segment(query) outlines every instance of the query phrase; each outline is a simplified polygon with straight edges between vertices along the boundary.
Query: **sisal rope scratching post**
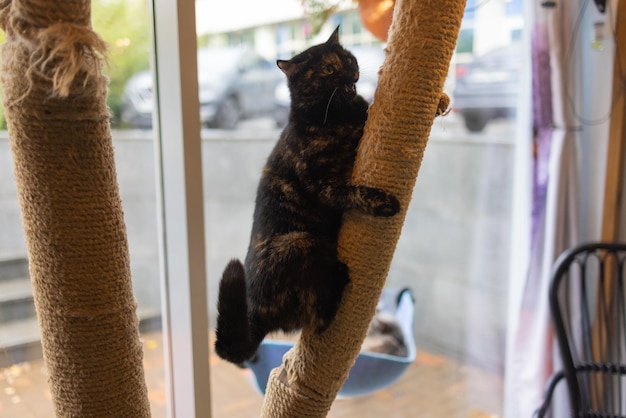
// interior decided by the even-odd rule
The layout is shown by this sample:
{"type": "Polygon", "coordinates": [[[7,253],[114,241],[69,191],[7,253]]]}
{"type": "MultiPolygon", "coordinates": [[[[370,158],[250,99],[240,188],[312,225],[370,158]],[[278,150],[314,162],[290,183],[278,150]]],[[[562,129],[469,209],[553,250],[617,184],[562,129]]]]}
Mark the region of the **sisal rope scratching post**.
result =
{"type": "Polygon", "coordinates": [[[36,307],[42,335],[42,342],[54,406],[58,417],[150,417],[150,412],[142,363],[142,347],[139,339],[135,300],[132,294],[126,233],[116,175],[106,99],[107,81],[101,73],[101,56],[105,50],[104,42],[90,29],[90,2],[86,0],[67,0],[55,2],[44,0],[0,0],[0,24],[8,39],[3,48],[2,81],[14,168],[23,220],[36,307]]]}
{"type": "Polygon", "coordinates": [[[345,214],[339,240],[339,256],[350,268],[351,283],[348,287],[336,318],[327,331],[321,335],[315,335],[313,331],[305,329],[296,345],[284,357],[282,366],[273,370],[270,376],[262,411],[263,418],[323,417],[327,414],[359,351],[380,296],[402,227],[435,114],[441,108],[446,109],[449,103],[442,91],[463,15],[465,0],[398,0],[396,4],[384,63],[353,173],[354,183],[381,188],[394,194],[400,199],[403,213],[391,218],[376,218],[353,211],[345,214]]]}

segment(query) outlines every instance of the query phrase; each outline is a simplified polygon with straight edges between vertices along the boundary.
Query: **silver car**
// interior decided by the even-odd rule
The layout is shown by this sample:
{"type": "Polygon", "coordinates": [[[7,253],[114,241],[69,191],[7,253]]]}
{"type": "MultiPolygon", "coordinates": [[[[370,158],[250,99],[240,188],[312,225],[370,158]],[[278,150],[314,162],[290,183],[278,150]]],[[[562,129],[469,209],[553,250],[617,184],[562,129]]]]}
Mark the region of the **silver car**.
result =
{"type": "MultiPolygon", "coordinates": [[[[207,48],[198,50],[198,67],[200,111],[201,122],[206,127],[226,129],[234,129],[241,119],[272,115],[274,108],[274,92],[277,85],[282,79],[282,73],[275,65],[249,49],[233,47],[207,48]]],[[[152,77],[148,70],[130,78],[125,87],[122,112],[122,122],[131,127],[148,129],[152,127],[152,112],[154,107],[152,91],[152,77]]]]}
{"type": "Polygon", "coordinates": [[[497,49],[478,57],[467,63],[457,64],[456,71],[456,83],[453,95],[453,109],[463,117],[467,129],[472,132],[479,132],[483,130],[491,119],[511,117],[515,115],[520,82],[520,73],[523,58],[521,43],[514,43],[508,46],[497,49]]]}

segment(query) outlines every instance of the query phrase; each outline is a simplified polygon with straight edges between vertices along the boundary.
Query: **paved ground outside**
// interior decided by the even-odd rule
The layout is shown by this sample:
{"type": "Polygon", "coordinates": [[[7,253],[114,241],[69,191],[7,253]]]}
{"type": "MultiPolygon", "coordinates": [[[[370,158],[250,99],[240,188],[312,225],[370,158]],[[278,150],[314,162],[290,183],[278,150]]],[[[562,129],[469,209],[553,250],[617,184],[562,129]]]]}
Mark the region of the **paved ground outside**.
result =
{"type": "MultiPolygon", "coordinates": [[[[393,385],[370,396],[336,400],[329,414],[331,418],[349,417],[424,418],[499,418],[502,408],[499,400],[503,382],[501,377],[477,368],[462,365],[445,357],[418,350],[417,359],[402,377],[393,385]]],[[[44,365],[42,359],[0,370],[0,418],[42,418],[55,417],[44,365]]],[[[214,418],[253,418],[259,416],[263,399],[251,383],[252,376],[250,370],[242,370],[221,360],[212,351],[209,360],[211,376],[213,414],[214,418]]],[[[143,335],[145,351],[144,364],[153,418],[166,418],[162,341],[160,332],[143,335]]]]}

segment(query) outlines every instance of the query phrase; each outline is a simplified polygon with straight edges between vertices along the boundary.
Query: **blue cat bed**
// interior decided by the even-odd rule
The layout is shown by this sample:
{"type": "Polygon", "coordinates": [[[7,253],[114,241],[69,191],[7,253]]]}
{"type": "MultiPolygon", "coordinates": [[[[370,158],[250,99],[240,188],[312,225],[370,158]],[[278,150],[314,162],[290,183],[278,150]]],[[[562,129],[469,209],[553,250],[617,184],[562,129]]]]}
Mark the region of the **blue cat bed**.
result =
{"type": "MultiPolygon", "coordinates": [[[[393,314],[401,329],[407,352],[405,357],[379,353],[361,352],[355,362],[346,381],[338,394],[339,397],[350,397],[367,395],[384,388],[396,381],[416,358],[416,350],[413,333],[414,300],[410,290],[404,289],[400,291],[384,289],[379,304],[379,309],[393,314]]],[[[252,362],[248,362],[244,365],[252,370],[254,384],[259,391],[264,394],[271,370],[281,365],[284,354],[293,347],[294,343],[290,342],[274,340],[264,340],[258,349],[256,358],[252,362]]]]}

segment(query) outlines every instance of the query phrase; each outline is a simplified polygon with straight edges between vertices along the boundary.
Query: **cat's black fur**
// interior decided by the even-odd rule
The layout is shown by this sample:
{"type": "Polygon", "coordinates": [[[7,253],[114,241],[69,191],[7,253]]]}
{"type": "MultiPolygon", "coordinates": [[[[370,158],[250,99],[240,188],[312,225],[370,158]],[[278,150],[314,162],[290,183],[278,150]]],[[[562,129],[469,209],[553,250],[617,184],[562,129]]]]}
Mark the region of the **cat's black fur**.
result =
{"type": "Polygon", "coordinates": [[[232,260],[225,269],[219,286],[216,351],[220,357],[234,363],[239,363],[252,358],[265,335],[276,330],[293,331],[307,326],[321,332],[329,326],[335,315],[349,277],[347,266],[337,259],[337,240],[343,212],[349,209],[358,209],[374,216],[392,216],[399,211],[399,202],[395,197],[379,189],[351,184],[350,180],[357,148],[367,116],[368,103],[356,93],[355,84],[359,75],[356,58],[339,44],[337,29],[326,42],[310,48],[288,61],[279,60],[277,64],[287,77],[291,96],[291,109],[288,123],[266,163],[258,186],[251,239],[244,267],[239,260],[232,260]]]}

